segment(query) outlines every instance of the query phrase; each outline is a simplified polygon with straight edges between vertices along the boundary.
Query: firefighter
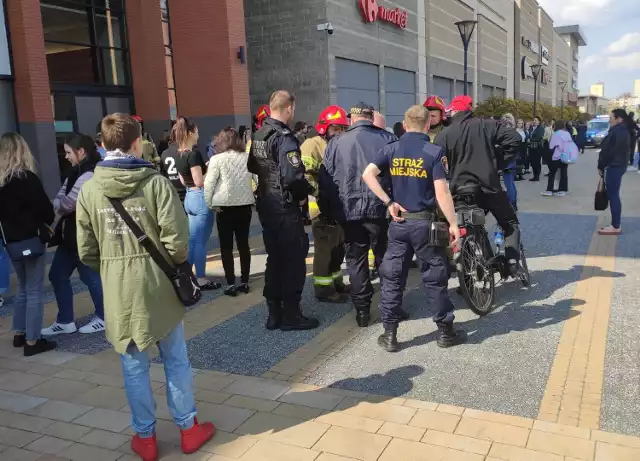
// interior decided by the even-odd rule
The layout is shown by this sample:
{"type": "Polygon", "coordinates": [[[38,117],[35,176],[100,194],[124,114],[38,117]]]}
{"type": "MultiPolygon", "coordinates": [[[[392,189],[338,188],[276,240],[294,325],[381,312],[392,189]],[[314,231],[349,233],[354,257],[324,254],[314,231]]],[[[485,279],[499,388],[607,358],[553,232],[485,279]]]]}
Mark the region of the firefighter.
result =
{"type": "Polygon", "coordinates": [[[265,119],[260,129],[253,133],[247,167],[250,172],[258,176],[257,200],[256,206],[263,231],[263,236],[267,257],[263,295],[266,299],[269,315],[265,328],[272,330],[279,328],[283,331],[315,329],[320,325],[317,319],[304,317],[300,304],[306,277],[306,259],[309,248],[309,240],[304,228],[304,217],[302,209],[308,200],[311,187],[305,178],[298,140],[289,128],[295,113],[295,96],[288,91],[280,90],[273,93],[269,103],[271,115],[265,119]]]}
{"type": "Polygon", "coordinates": [[[315,129],[319,135],[308,139],[301,145],[302,161],[305,167],[305,175],[314,190],[309,203],[310,216],[312,220],[312,229],[315,250],[314,255],[313,272],[315,295],[318,300],[322,302],[342,303],[348,301],[347,288],[344,283],[341,265],[345,255],[343,230],[337,222],[324,215],[320,214],[316,200],[318,196],[318,179],[328,141],[345,130],[350,125],[344,108],[334,105],[325,108],[320,114],[315,129]]]}
{"type": "Polygon", "coordinates": [[[429,127],[426,134],[428,135],[431,143],[433,143],[436,137],[448,123],[445,112],[445,105],[443,100],[437,96],[431,96],[425,101],[424,106],[429,110],[429,127]]]}
{"type": "Polygon", "coordinates": [[[448,276],[446,248],[452,239],[452,247],[459,244],[460,236],[452,197],[446,181],[447,162],[442,148],[430,142],[426,133],[429,114],[425,107],[417,105],[410,108],[405,115],[404,126],[407,132],[400,140],[384,147],[363,173],[363,180],[375,195],[382,201],[392,217],[388,233],[388,246],[380,268],[382,286],[379,306],[385,332],[378,338],[378,344],[388,352],[398,351],[397,333],[398,325],[405,313],[401,308],[411,258],[414,254],[419,258],[421,275],[425,290],[426,299],[435,312],[434,320],[439,330],[437,344],[441,347],[450,347],[464,342],[467,335],[453,328],[454,308],[448,293],[448,276]],[[390,174],[392,195],[387,194],[377,178],[381,175],[390,174]],[[436,223],[436,203],[450,224],[436,223]]]}
{"type": "MultiPolygon", "coordinates": [[[[262,126],[267,117],[270,117],[271,111],[268,105],[261,105],[253,118],[253,122],[252,133],[258,131],[262,126]]],[[[249,140],[246,145],[246,152],[249,153],[251,146],[251,140],[249,140]]]]}

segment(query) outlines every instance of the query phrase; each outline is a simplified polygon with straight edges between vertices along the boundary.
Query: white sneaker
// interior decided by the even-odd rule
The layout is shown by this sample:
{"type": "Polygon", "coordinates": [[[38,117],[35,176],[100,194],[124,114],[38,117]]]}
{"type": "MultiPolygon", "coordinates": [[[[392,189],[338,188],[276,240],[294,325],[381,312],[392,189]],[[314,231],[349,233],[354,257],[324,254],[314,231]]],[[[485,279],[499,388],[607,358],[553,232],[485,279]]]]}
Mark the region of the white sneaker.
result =
{"type": "Polygon", "coordinates": [[[89,334],[99,332],[105,330],[105,326],[103,321],[96,316],[91,322],[84,326],[79,329],[80,334],[89,334]]]}
{"type": "Polygon", "coordinates": [[[0,296],[0,307],[1,309],[4,305],[4,298],[1,294],[0,296]]]}
{"type": "Polygon", "coordinates": [[[77,328],[74,322],[67,324],[62,324],[55,322],[49,327],[41,330],[41,335],[46,336],[53,336],[61,334],[71,334],[76,332],[77,328]]]}
{"type": "Polygon", "coordinates": [[[551,197],[555,194],[553,192],[549,191],[545,191],[541,193],[541,196],[547,197],[551,197]]]}
{"type": "Polygon", "coordinates": [[[638,168],[633,166],[628,166],[627,169],[628,172],[634,172],[638,171],[638,168]]]}
{"type": "Polygon", "coordinates": [[[636,173],[640,175],[640,170],[636,173]]]}
{"type": "Polygon", "coordinates": [[[564,197],[568,194],[566,193],[568,192],[560,191],[555,193],[552,195],[559,197],[564,197]]]}

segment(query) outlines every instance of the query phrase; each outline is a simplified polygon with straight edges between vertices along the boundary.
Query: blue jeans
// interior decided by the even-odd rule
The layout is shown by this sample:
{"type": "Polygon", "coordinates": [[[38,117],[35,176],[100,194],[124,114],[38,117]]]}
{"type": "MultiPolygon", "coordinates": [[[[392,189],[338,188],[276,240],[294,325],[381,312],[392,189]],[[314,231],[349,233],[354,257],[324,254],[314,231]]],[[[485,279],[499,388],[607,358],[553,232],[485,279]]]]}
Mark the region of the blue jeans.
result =
{"type": "Polygon", "coordinates": [[[620,196],[620,191],[622,178],[626,171],[627,166],[611,166],[605,168],[605,184],[610,204],[610,208],[612,217],[612,226],[617,229],[619,229],[621,224],[621,218],[622,206],[620,196]]]}
{"type": "Polygon", "coordinates": [[[18,287],[14,302],[13,323],[13,330],[16,332],[25,332],[27,341],[35,341],[41,338],[41,332],[43,320],[43,285],[46,259],[46,255],[36,258],[31,258],[20,261],[12,262],[18,279],[18,287]]]}
{"type": "MultiPolygon", "coordinates": [[[[181,323],[157,344],[164,367],[166,379],[166,392],[167,404],[175,422],[183,431],[192,427],[197,413],[196,409],[192,383],[192,373],[184,337],[184,327],[181,323]]],[[[141,352],[133,343],[121,357],[124,385],[132,417],[132,427],[141,438],[148,438],[153,436],[156,423],[155,411],[156,407],[149,376],[150,362],[148,351],[141,352]]]]}
{"type": "Polygon", "coordinates": [[[512,171],[505,171],[503,174],[503,178],[507,194],[510,202],[514,207],[517,207],[517,190],[515,182],[515,173],[512,171]]]}
{"type": "Polygon", "coordinates": [[[212,232],[215,216],[213,211],[209,209],[205,201],[203,189],[196,189],[187,191],[184,203],[184,207],[188,216],[190,235],[189,244],[188,261],[191,265],[195,265],[195,276],[199,278],[205,277],[206,271],[207,244],[212,232]]]}
{"type": "Polygon", "coordinates": [[[99,273],[80,262],[77,251],[58,245],[49,272],[49,279],[53,287],[58,307],[57,323],[66,324],[74,322],[73,299],[73,292],[70,280],[72,273],[77,269],[81,280],[88,288],[95,307],[95,315],[104,321],[103,291],[99,273]]]}
{"type": "Polygon", "coordinates": [[[3,246],[0,243],[0,295],[9,292],[10,282],[11,263],[9,258],[3,246]]]}

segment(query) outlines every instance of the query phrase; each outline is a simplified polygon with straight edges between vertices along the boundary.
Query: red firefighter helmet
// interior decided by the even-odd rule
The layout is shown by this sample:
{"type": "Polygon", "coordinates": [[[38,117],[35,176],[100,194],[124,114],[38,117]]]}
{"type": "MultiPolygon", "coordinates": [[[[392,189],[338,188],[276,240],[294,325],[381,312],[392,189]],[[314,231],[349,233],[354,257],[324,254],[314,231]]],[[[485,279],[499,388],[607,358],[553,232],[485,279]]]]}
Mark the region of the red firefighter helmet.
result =
{"type": "Polygon", "coordinates": [[[326,107],[320,114],[315,128],[320,135],[325,134],[329,126],[334,125],[349,126],[349,121],[345,110],[339,106],[335,105],[326,107]]]}
{"type": "Polygon", "coordinates": [[[260,129],[265,119],[271,115],[270,107],[267,105],[261,105],[255,115],[255,122],[257,129],[260,129]]]}
{"type": "Polygon", "coordinates": [[[424,102],[424,107],[430,110],[441,110],[442,120],[446,119],[445,104],[443,100],[437,96],[431,96],[424,102]]]}

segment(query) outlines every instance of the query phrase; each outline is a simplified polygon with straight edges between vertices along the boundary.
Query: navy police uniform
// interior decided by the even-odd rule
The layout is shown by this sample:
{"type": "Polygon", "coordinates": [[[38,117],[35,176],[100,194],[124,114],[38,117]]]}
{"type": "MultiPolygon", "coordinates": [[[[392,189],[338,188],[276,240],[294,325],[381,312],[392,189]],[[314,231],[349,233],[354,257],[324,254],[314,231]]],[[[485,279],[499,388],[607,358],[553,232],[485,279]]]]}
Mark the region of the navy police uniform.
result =
{"type": "Polygon", "coordinates": [[[422,133],[408,132],[398,141],[383,148],[374,163],[384,173],[390,174],[393,201],[408,211],[402,214],[404,222],[391,222],[388,233],[388,246],[380,268],[382,287],[379,308],[385,328],[396,326],[403,318],[404,313],[401,308],[409,268],[414,253],[419,260],[421,275],[428,303],[434,307],[435,313],[433,320],[439,325],[452,325],[454,318],[454,307],[448,295],[448,260],[446,248],[430,245],[430,232],[436,209],[434,181],[446,178],[446,159],[441,148],[430,143],[427,135],[422,133]]]}
{"type": "Polygon", "coordinates": [[[247,167],[250,172],[258,176],[257,199],[256,206],[263,231],[263,236],[267,257],[263,295],[266,299],[269,309],[268,329],[280,328],[284,330],[309,329],[317,327],[319,322],[315,319],[308,319],[301,314],[300,303],[306,276],[306,259],[309,249],[309,240],[304,228],[304,214],[299,203],[307,200],[311,188],[304,176],[305,170],[301,158],[299,141],[284,123],[268,117],[261,128],[253,134],[247,167]]]}
{"type": "MultiPolygon", "coordinates": [[[[356,319],[359,326],[367,327],[370,319],[370,306],[373,293],[368,262],[368,249],[373,248],[377,268],[386,249],[388,221],[386,207],[365,184],[361,176],[365,168],[374,161],[376,155],[384,146],[398,139],[393,134],[374,126],[370,120],[360,120],[353,124],[343,133],[333,138],[328,144],[319,177],[319,192],[318,203],[321,214],[330,219],[339,222],[344,230],[347,269],[350,279],[350,295],[356,310],[356,319]]],[[[360,114],[368,112],[373,116],[374,108],[362,103],[351,108],[351,114],[360,114]]],[[[381,181],[385,189],[389,189],[390,183],[384,175],[381,181]]]]}

